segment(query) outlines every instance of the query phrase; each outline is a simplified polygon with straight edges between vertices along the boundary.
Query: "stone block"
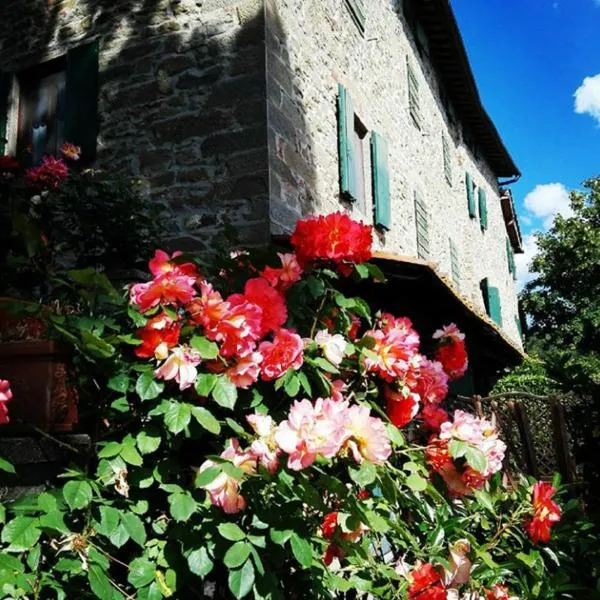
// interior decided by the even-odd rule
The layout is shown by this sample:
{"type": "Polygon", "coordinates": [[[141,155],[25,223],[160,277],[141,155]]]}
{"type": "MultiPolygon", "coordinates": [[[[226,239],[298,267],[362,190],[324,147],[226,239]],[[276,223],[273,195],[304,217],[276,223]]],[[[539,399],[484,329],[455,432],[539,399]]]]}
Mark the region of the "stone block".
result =
{"type": "Polygon", "coordinates": [[[208,136],[206,140],[202,143],[201,149],[204,156],[222,155],[227,156],[236,152],[242,152],[267,146],[266,135],[266,127],[262,126],[250,127],[236,131],[208,136]]]}
{"type": "Polygon", "coordinates": [[[175,55],[167,56],[161,60],[156,65],[156,69],[164,72],[170,75],[178,74],[188,69],[193,68],[196,64],[195,58],[190,54],[177,54],[175,55]]]}
{"type": "Polygon", "coordinates": [[[190,114],[178,116],[162,121],[155,122],[152,126],[152,130],[155,137],[160,141],[179,142],[186,140],[193,137],[200,137],[205,136],[216,130],[224,129],[230,124],[230,120],[222,112],[212,112],[210,113],[190,114]]]}

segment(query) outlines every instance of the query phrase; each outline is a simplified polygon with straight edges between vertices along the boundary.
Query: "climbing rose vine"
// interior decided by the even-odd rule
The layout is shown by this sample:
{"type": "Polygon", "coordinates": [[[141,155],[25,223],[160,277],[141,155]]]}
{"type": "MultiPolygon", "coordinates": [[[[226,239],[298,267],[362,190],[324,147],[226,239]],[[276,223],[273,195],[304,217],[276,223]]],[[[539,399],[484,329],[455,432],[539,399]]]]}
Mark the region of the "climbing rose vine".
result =
{"type": "MultiPolygon", "coordinates": [[[[528,577],[512,556],[533,557],[538,544],[546,543],[561,512],[551,499],[555,489],[523,482],[509,484],[500,474],[506,448],[491,419],[452,408],[449,396],[450,385],[468,370],[467,341],[458,324],[439,324],[441,329],[417,332],[409,318],[394,313],[393,297],[387,297],[383,273],[370,262],[372,229],[342,213],[299,220],[291,239],[291,247],[272,254],[239,250],[208,263],[180,253],[157,250],[149,263],[149,280],[131,284],[124,303],[113,292],[106,312],[64,319],[58,325],[71,336],[94,375],[92,381],[101,408],[97,460],[92,472],[68,471],[65,484],[20,512],[9,512],[2,536],[13,572],[43,572],[36,585],[41,597],[53,590],[89,589],[97,598],[224,597],[267,599],[338,598],[350,590],[359,598],[464,599],[527,597],[528,577]],[[358,285],[372,288],[382,305],[372,306],[351,291],[358,285]]],[[[10,585],[27,586],[27,577],[10,585]]]]}

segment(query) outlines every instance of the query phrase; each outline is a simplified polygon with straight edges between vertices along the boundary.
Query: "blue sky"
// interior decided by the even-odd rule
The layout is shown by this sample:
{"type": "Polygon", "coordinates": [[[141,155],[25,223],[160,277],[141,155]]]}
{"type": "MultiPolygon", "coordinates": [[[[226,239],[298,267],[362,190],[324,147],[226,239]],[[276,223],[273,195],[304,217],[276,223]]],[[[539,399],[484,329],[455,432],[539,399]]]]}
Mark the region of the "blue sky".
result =
{"type": "Polygon", "coordinates": [[[600,174],[600,0],[451,0],[484,105],[497,127],[507,147],[523,174],[521,180],[512,187],[516,199],[526,244],[526,255],[517,257],[521,283],[527,279],[526,264],[536,250],[532,232],[550,227],[554,213],[569,213],[567,190],[579,187],[584,179],[600,174]]]}

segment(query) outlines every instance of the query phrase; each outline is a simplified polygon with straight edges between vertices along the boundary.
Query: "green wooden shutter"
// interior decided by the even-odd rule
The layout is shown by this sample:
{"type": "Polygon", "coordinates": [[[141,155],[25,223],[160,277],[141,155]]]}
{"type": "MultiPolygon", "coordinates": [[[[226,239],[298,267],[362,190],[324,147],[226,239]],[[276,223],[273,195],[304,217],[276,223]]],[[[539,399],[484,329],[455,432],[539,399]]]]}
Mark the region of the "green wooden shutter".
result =
{"type": "Polygon", "coordinates": [[[346,5],[351,15],[353,20],[361,34],[364,35],[365,29],[365,10],[363,0],[345,0],[346,5]]]}
{"type": "Polygon", "coordinates": [[[518,332],[519,336],[522,340],[523,337],[523,334],[521,320],[519,317],[520,316],[515,316],[515,322],[518,332]]]}
{"type": "Polygon", "coordinates": [[[465,178],[466,186],[466,190],[468,205],[469,216],[473,218],[477,218],[477,213],[474,196],[474,190],[473,181],[471,176],[469,172],[466,172],[465,178]]]}
{"type": "Polygon", "coordinates": [[[489,286],[489,316],[497,325],[502,326],[502,317],[500,297],[499,289],[497,287],[489,286]]]}
{"type": "Polygon", "coordinates": [[[487,203],[485,190],[481,186],[478,191],[479,211],[480,219],[480,223],[482,231],[487,230],[488,226],[487,207],[487,203]]]}
{"type": "Polygon", "coordinates": [[[340,191],[343,198],[349,201],[355,201],[358,197],[358,184],[356,170],[357,163],[354,153],[353,134],[354,136],[354,112],[352,102],[349,94],[345,88],[340,84],[338,88],[338,127],[339,149],[340,179],[340,191]]]}
{"type": "Polygon", "coordinates": [[[489,316],[490,313],[489,292],[489,282],[487,278],[485,278],[480,281],[480,287],[485,307],[486,312],[489,316]]]}
{"type": "Polygon", "coordinates": [[[7,127],[9,103],[9,98],[12,82],[12,74],[0,72],[0,155],[4,155],[6,146],[7,127]]]}
{"type": "Polygon", "coordinates": [[[419,87],[418,80],[407,56],[407,77],[408,83],[409,105],[409,112],[416,126],[420,129],[421,127],[421,117],[419,99],[419,87]]]}
{"type": "Polygon", "coordinates": [[[417,255],[419,258],[427,260],[430,255],[429,232],[429,217],[427,208],[419,192],[415,190],[414,194],[416,226],[417,246],[417,255]]]}
{"type": "Polygon", "coordinates": [[[458,250],[456,246],[451,238],[449,238],[450,255],[451,269],[451,274],[453,283],[457,289],[460,289],[460,283],[461,279],[460,270],[460,263],[459,259],[458,250]]]}
{"type": "Polygon", "coordinates": [[[373,130],[371,138],[372,172],[373,180],[374,216],[376,226],[389,230],[391,225],[390,186],[388,160],[389,153],[388,146],[386,139],[373,130]]]}
{"type": "Polygon", "coordinates": [[[68,53],[66,83],[66,105],[65,140],[81,147],[82,151],[81,159],[83,163],[90,163],[95,159],[98,128],[97,103],[98,95],[98,43],[94,42],[73,49],[68,53]]]}
{"type": "Polygon", "coordinates": [[[506,247],[508,266],[509,273],[512,273],[513,279],[517,279],[516,266],[514,256],[514,252],[510,240],[506,237],[506,247]]]}
{"type": "Polygon", "coordinates": [[[444,173],[446,181],[450,185],[452,185],[452,170],[450,150],[447,137],[444,134],[442,137],[443,161],[444,173]]]}

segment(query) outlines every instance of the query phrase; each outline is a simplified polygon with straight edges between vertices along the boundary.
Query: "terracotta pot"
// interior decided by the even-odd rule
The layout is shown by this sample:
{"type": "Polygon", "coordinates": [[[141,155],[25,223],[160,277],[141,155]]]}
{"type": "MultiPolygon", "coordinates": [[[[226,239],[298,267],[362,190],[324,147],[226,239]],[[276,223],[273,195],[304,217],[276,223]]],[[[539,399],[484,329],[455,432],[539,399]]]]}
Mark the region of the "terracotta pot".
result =
{"type": "Polygon", "coordinates": [[[77,394],[68,381],[68,357],[53,340],[36,340],[32,341],[0,342],[0,378],[9,380],[13,396],[8,406],[10,419],[10,423],[0,427],[0,434],[14,433],[29,430],[30,424],[47,431],[64,432],[71,431],[78,419],[77,408],[77,394]]]}

